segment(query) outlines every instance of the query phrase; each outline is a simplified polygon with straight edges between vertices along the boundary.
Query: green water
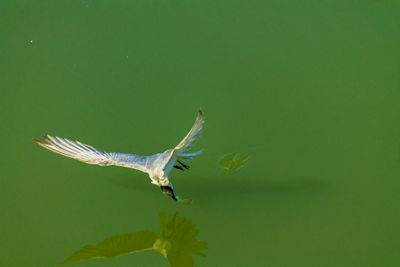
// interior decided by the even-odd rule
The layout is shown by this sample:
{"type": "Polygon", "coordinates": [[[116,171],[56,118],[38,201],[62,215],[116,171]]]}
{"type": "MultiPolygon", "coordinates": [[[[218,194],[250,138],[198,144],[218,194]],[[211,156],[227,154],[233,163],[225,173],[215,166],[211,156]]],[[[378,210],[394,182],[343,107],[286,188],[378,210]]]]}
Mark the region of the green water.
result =
{"type": "MultiPolygon", "coordinates": [[[[199,231],[191,238],[206,243],[205,257],[192,255],[197,266],[399,266],[400,184],[400,11],[398,3],[386,1],[98,1],[2,1],[0,5],[0,152],[0,266],[54,266],[89,244],[95,245],[111,238],[144,231],[154,233],[152,241],[131,250],[148,247],[164,229],[157,216],[177,214],[199,231]],[[165,196],[151,183],[146,174],[126,168],[93,166],[59,156],[36,145],[30,138],[51,134],[81,141],[104,151],[129,152],[146,155],[161,152],[176,145],[191,127],[199,107],[203,109],[206,122],[197,149],[204,148],[204,153],[192,162],[190,171],[172,170],[170,177],[177,194],[192,199],[190,204],[182,205],[165,196]],[[246,165],[231,172],[222,171],[218,163],[223,157],[236,152],[249,157],[246,165]]],[[[152,249],[109,259],[93,259],[69,263],[63,266],[169,266],[164,254],[171,241],[163,239],[155,243],[159,251],[152,249]]]]}

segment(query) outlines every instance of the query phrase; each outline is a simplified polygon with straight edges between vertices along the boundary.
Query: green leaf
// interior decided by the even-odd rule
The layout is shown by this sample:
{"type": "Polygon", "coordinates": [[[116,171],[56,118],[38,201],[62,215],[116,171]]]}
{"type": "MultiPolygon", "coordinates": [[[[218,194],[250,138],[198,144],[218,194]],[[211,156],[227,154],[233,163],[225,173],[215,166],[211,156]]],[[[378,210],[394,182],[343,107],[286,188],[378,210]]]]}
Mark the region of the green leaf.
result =
{"type": "Polygon", "coordinates": [[[207,249],[207,242],[197,240],[197,236],[199,231],[190,219],[180,217],[178,213],[170,214],[160,213],[159,218],[162,234],[158,235],[153,231],[148,230],[112,236],[95,245],[88,244],[57,265],[73,262],[97,258],[110,258],[138,252],[151,249],[161,253],[168,261],[170,267],[188,267],[195,266],[193,255],[199,255],[204,256],[203,251],[207,249]]]}
{"type": "Polygon", "coordinates": [[[233,152],[235,153],[228,154],[223,157],[219,162],[219,168],[227,173],[229,173],[238,170],[247,165],[248,161],[249,155],[242,155],[242,156],[237,152],[233,152]]]}
{"type": "Polygon", "coordinates": [[[170,214],[160,213],[159,218],[162,233],[160,239],[164,241],[164,253],[162,253],[168,260],[171,267],[186,267],[195,266],[193,255],[205,256],[202,251],[207,250],[207,243],[204,241],[197,240],[197,236],[199,231],[190,219],[180,217],[178,213],[170,214]]]}
{"type": "Polygon", "coordinates": [[[153,245],[158,237],[157,233],[148,230],[138,232],[122,234],[123,235],[117,235],[107,238],[99,243],[95,245],[90,244],[85,246],[57,265],[61,265],[67,263],[84,260],[98,258],[110,258],[133,253],[149,249],[152,249],[153,245]]]}

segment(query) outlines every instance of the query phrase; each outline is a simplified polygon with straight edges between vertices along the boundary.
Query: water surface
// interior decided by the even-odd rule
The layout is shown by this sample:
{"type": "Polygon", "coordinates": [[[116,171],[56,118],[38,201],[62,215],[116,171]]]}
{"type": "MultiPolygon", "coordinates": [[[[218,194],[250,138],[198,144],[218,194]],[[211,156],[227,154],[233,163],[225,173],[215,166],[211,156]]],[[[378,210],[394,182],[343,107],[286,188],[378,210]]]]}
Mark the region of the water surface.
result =
{"type": "MultiPolygon", "coordinates": [[[[399,6],[388,1],[232,1],[171,2],[165,1],[42,1],[6,1],[1,4],[0,95],[1,152],[0,157],[0,209],[3,215],[0,226],[0,266],[54,266],[87,244],[97,244],[109,237],[147,230],[161,234],[158,214],[175,214],[192,221],[198,231],[196,239],[207,243],[206,257],[193,256],[197,266],[398,266],[400,159],[399,6]],[[206,121],[203,134],[196,148],[204,148],[203,154],[192,162],[190,172],[175,170],[170,174],[176,193],[193,201],[188,205],[181,205],[166,197],[149,180],[146,174],[125,168],[92,166],[61,157],[37,146],[30,138],[51,134],[84,142],[104,151],[130,152],[145,155],[161,152],[176,145],[191,127],[199,106],[203,109],[206,121]],[[234,152],[249,156],[247,164],[237,171],[222,173],[218,164],[223,156],[234,152]]],[[[68,263],[63,266],[169,266],[162,253],[148,250],[109,259],[94,259],[68,263]]]]}

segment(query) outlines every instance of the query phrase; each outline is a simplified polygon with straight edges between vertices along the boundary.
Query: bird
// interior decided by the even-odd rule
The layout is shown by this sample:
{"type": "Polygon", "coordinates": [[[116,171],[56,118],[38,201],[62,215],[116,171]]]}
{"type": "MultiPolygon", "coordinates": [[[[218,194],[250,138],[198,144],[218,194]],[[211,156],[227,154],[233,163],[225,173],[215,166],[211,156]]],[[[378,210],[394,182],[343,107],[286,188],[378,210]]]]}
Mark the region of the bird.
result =
{"type": "Polygon", "coordinates": [[[163,152],[148,156],[127,153],[113,152],[104,152],[97,149],[92,146],[76,141],[72,141],[66,138],[54,137],[50,135],[41,135],[44,141],[33,138],[31,139],[41,146],[51,151],[66,157],[78,160],[90,164],[105,166],[117,166],[135,169],[147,173],[151,179],[151,183],[161,188],[162,193],[170,197],[176,201],[182,201],[174,192],[173,186],[168,177],[173,167],[182,171],[190,168],[187,162],[192,160],[197,156],[201,154],[202,150],[195,152],[188,152],[197,142],[202,132],[204,121],[202,109],[200,107],[195,122],[187,135],[183,138],[179,144],[172,149],[169,149],[163,152]]]}

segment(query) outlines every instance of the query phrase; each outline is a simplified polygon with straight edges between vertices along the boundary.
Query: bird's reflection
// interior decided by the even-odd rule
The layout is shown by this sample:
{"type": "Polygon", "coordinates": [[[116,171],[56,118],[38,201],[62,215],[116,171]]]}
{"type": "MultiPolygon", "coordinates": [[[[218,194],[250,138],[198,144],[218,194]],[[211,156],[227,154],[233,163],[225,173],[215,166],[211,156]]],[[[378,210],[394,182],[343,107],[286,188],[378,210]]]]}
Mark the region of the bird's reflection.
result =
{"type": "Polygon", "coordinates": [[[158,217],[161,229],[160,235],[153,231],[147,230],[111,236],[94,245],[90,244],[86,245],[59,264],[60,265],[72,262],[97,258],[110,258],[140,252],[146,250],[153,250],[162,254],[167,260],[170,266],[174,267],[187,266],[195,266],[193,255],[205,256],[203,251],[207,249],[207,243],[196,239],[199,231],[190,219],[181,217],[177,212],[173,214],[160,213],[158,217]]]}

